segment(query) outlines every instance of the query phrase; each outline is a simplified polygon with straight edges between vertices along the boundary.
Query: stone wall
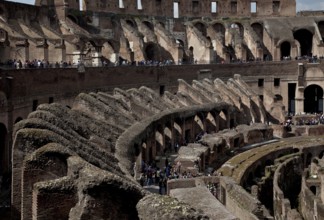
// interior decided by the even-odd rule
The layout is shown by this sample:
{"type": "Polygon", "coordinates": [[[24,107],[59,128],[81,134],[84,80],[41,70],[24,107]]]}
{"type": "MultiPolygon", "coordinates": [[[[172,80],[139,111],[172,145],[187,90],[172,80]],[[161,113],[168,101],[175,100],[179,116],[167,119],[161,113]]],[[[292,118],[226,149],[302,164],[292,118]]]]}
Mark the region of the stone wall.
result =
{"type": "MultiPolygon", "coordinates": [[[[179,5],[179,16],[202,17],[241,16],[253,16],[257,17],[266,16],[294,16],[296,13],[296,3],[292,0],[285,0],[279,1],[280,3],[279,7],[275,9],[271,1],[258,2],[256,6],[256,12],[251,12],[251,8],[250,1],[244,0],[237,1],[235,5],[230,3],[232,1],[224,1],[220,2],[208,0],[190,1],[181,0],[177,1],[179,5]],[[217,3],[214,7],[216,11],[212,13],[212,2],[217,3]]],[[[86,2],[84,9],[92,11],[100,11],[118,13],[137,14],[135,15],[148,14],[158,16],[162,14],[172,17],[174,8],[173,1],[153,1],[147,0],[133,1],[127,0],[115,1],[115,3],[108,3],[96,0],[96,1],[86,2]]]]}
{"type": "MultiPolygon", "coordinates": [[[[294,167],[299,163],[299,165],[301,161],[300,155],[292,158],[285,161],[285,162],[278,166],[274,175],[273,194],[273,202],[275,218],[279,220],[282,219],[288,219],[292,220],[295,218],[289,218],[289,214],[294,210],[292,209],[296,209],[299,207],[292,207],[291,202],[295,205],[297,201],[291,201],[287,197],[292,195],[297,197],[299,192],[295,193],[287,192],[299,185],[301,188],[301,181],[297,181],[296,180],[296,176],[301,180],[301,176],[298,177],[298,170],[294,167]],[[297,172],[291,172],[296,170],[297,172]]],[[[301,219],[301,216],[293,216],[298,219],[301,219]]],[[[300,168],[299,172],[303,171],[300,168]]]]}
{"type": "Polygon", "coordinates": [[[225,194],[222,202],[225,204],[226,208],[236,216],[240,216],[240,219],[253,219],[255,220],[264,218],[262,208],[260,201],[245,191],[242,187],[238,185],[232,180],[228,178],[224,177],[225,178],[222,178],[220,183],[221,187],[221,191],[225,194]]]}

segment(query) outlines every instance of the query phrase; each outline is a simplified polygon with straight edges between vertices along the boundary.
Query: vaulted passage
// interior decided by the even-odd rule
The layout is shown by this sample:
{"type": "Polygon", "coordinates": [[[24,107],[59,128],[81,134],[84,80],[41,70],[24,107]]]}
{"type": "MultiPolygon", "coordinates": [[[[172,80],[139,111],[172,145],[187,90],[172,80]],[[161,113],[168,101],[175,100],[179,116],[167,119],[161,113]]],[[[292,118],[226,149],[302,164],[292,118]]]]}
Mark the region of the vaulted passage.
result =
{"type": "Polygon", "coordinates": [[[286,41],[282,43],[281,46],[281,58],[285,57],[289,57],[290,55],[291,50],[291,46],[289,42],[286,41]]]}
{"type": "Polygon", "coordinates": [[[156,60],[156,49],[154,45],[155,44],[150,44],[146,47],[145,51],[147,60],[156,60]]]}
{"type": "Polygon", "coordinates": [[[307,87],[304,92],[304,112],[311,113],[318,113],[323,111],[323,90],[320,86],[316,85],[311,85],[307,87]]]}
{"type": "Polygon", "coordinates": [[[300,44],[300,48],[299,55],[302,56],[312,56],[312,44],[313,34],[309,31],[305,29],[301,29],[295,32],[294,33],[294,37],[300,44]]]}

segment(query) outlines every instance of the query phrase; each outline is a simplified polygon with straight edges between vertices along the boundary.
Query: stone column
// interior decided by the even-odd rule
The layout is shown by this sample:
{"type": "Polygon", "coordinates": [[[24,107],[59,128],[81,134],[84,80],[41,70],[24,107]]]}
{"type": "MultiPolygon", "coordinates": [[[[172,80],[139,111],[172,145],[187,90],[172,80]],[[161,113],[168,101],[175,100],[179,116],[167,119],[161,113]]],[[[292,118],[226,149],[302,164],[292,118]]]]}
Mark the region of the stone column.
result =
{"type": "MultiPolygon", "coordinates": [[[[66,60],[66,48],[64,39],[63,39],[56,45],[55,46],[55,50],[57,50],[57,53],[54,53],[59,57],[55,57],[55,60],[52,58],[53,61],[58,61],[56,62],[64,61],[68,62],[68,60],[66,60]]],[[[71,62],[72,64],[72,61],[71,62]]]]}
{"type": "Polygon", "coordinates": [[[300,47],[299,49],[297,45],[291,45],[291,58],[293,59],[298,56],[300,56],[300,47]]]}
{"type": "Polygon", "coordinates": [[[20,56],[21,54],[21,58],[16,57],[18,58],[16,59],[22,59],[20,60],[24,63],[27,60],[29,60],[29,43],[27,39],[25,39],[22,43],[20,42],[16,43],[16,48],[19,48],[20,52],[21,50],[20,56]]]}
{"type": "Polygon", "coordinates": [[[46,39],[42,39],[42,40],[37,42],[37,53],[38,53],[36,57],[39,57],[39,60],[43,60],[43,59],[47,61],[49,57],[48,56],[48,46],[47,41],[46,39]]]}
{"type": "Polygon", "coordinates": [[[276,47],[275,46],[274,51],[273,61],[280,61],[281,59],[281,48],[280,47],[276,47]]]}
{"type": "Polygon", "coordinates": [[[264,52],[263,54],[263,49],[261,48],[257,48],[257,58],[261,58],[259,59],[263,60],[264,52]]]}
{"type": "Polygon", "coordinates": [[[304,98],[297,98],[296,96],[295,101],[295,112],[298,113],[304,112],[304,98]]]}

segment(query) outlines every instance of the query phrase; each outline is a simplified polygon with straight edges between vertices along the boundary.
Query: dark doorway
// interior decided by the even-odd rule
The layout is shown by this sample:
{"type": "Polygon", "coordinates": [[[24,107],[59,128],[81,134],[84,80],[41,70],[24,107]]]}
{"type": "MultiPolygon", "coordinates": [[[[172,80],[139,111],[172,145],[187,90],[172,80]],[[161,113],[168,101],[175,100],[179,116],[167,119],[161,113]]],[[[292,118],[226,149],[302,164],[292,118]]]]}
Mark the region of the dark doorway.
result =
{"type": "Polygon", "coordinates": [[[301,29],[295,32],[294,33],[294,37],[300,44],[300,56],[312,56],[312,46],[313,34],[309,31],[305,29],[301,29]]]}
{"type": "Polygon", "coordinates": [[[304,112],[309,113],[316,113],[323,112],[323,90],[320,86],[316,85],[311,85],[307,87],[304,92],[304,112]]]}
{"type": "Polygon", "coordinates": [[[145,51],[147,60],[155,60],[156,57],[155,52],[155,46],[153,44],[149,44],[146,48],[145,51]]]}
{"type": "Polygon", "coordinates": [[[296,87],[296,83],[288,83],[288,112],[291,113],[295,113],[295,95],[296,87]]]}
{"type": "Polygon", "coordinates": [[[7,150],[6,149],[7,130],[5,125],[1,123],[0,124],[0,175],[4,175],[2,174],[6,171],[7,165],[8,160],[6,154],[7,150]]]}
{"type": "Polygon", "coordinates": [[[289,42],[286,41],[282,43],[281,46],[281,59],[283,59],[283,57],[290,57],[291,50],[291,46],[289,42]]]}

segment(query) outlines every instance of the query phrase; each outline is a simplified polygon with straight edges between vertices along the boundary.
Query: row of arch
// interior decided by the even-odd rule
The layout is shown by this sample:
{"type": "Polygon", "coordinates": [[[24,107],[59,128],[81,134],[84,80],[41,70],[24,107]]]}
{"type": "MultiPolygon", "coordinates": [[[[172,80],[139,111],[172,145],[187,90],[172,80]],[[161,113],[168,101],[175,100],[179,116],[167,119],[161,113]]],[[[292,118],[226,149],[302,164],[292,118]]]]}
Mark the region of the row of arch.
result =
{"type": "MultiPolygon", "coordinates": [[[[298,56],[312,56],[313,34],[309,29],[305,29],[294,30],[293,35],[294,39],[298,42],[300,48],[298,52],[298,56]]],[[[279,43],[280,45],[281,57],[291,57],[291,46],[296,43],[288,40],[284,40],[279,43]]],[[[244,33],[244,27],[240,22],[235,22],[230,24],[229,29],[234,30],[237,36],[243,39],[244,33]]],[[[212,26],[214,31],[221,37],[223,42],[225,42],[225,35],[226,29],[224,25],[220,23],[213,23],[212,26]]],[[[263,25],[257,22],[251,24],[251,27],[258,37],[260,41],[263,41],[263,25]]],[[[207,33],[207,25],[198,20],[194,25],[207,39],[211,39],[210,38],[207,33]]],[[[318,27],[323,40],[324,37],[324,21],[319,21],[318,27]]]]}
{"type": "Polygon", "coordinates": [[[219,111],[199,112],[196,115],[187,117],[178,117],[168,120],[161,120],[154,125],[154,128],[146,128],[150,131],[140,141],[136,141],[132,144],[135,151],[135,159],[139,166],[144,161],[149,162],[155,160],[156,156],[161,156],[168,150],[172,150],[176,143],[180,146],[197,141],[197,137],[203,133],[214,133],[220,130],[227,129],[235,126],[236,122],[236,114],[228,112],[228,109],[223,109],[219,111]]]}

